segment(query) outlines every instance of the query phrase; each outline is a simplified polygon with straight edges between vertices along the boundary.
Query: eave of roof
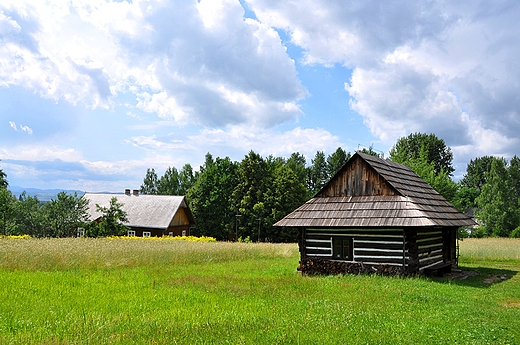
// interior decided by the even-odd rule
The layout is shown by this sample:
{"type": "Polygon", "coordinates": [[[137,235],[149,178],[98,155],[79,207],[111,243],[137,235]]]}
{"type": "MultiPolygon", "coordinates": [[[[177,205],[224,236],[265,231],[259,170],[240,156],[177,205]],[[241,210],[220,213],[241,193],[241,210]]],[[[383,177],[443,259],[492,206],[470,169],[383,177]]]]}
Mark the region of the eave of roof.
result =
{"type": "Polygon", "coordinates": [[[302,227],[454,227],[475,225],[473,220],[457,210],[447,202],[443,205],[432,206],[425,204],[421,204],[421,201],[401,196],[360,196],[358,197],[321,197],[312,199],[275,224],[275,226],[302,227]]]}

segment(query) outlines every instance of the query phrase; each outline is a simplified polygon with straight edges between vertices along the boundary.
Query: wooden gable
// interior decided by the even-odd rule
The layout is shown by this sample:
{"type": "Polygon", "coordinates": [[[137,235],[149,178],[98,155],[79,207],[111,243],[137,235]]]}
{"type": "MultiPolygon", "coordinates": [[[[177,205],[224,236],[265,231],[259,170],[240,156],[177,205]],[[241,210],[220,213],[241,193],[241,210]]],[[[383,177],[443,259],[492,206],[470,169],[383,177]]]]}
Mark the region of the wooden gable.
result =
{"type": "Polygon", "coordinates": [[[176,226],[189,225],[194,223],[190,221],[190,218],[192,218],[192,216],[187,214],[187,208],[179,208],[177,211],[170,224],[170,226],[176,226]]]}
{"type": "Polygon", "coordinates": [[[334,197],[357,196],[390,196],[401,195],[383,177],[359,155],[355,155],[317,194],[316,197],[334,197]]]}

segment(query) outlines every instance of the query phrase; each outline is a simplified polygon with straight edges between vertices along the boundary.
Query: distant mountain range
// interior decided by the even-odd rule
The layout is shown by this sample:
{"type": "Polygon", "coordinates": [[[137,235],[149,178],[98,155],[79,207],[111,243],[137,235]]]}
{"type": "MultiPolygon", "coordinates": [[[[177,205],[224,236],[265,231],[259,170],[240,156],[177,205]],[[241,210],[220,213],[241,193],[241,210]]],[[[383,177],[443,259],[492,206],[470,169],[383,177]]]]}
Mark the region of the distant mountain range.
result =
{"type": "Polygon", "coordinates": [[[57,198],[57,194],[64,190],[67,194],[72,194],[76,193],[81,196],[85,193],[84,191],[74,190],[52,189],[25,188],[17,186],[9,186],[8,188],[17,198],[25,191],[28,196],[37,197],[40,202],[46,202],[57,198]]]}

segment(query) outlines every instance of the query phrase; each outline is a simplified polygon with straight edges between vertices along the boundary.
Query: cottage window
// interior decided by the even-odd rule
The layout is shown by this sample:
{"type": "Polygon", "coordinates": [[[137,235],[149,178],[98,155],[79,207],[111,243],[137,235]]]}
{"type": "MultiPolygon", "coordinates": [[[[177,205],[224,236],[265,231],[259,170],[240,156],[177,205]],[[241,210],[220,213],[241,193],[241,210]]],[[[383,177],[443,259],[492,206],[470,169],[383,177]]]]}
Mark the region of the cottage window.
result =
{"type": "Polygon", "coordinates": [[[134,237],[135,235],[135,231],[131,230],[129,230],[127,235],[129,236],[127,237],[134,237]]]}
{"type": "Polygon", "coordinates": [[[173,232],[170,231],[169,233],[169,237],[173,237],[173,232]]]}
{"type": "Polygon", "coordinates": [[[143,232],[143,237],[151,237],[151,232],[143,232]]]}
{"type": "Polygon", "coordinates": [[[353,243],[352,238],[346,237],[337,237],[333,239],[333,258],[343,260],[347,260],[351,261],[353,258],[353,243]]]}
{"type": "Polygon", "coordinates": [[[182,230],[182,235],[183,237],[186,236],[186,230],[182,230]]]}

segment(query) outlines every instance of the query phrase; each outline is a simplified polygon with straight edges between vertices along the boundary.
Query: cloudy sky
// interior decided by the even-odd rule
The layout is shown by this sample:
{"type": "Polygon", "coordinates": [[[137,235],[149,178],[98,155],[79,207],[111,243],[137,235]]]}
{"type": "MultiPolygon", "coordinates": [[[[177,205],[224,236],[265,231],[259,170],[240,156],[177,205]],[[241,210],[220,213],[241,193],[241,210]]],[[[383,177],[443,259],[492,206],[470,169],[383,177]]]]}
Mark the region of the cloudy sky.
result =
{"type": "Polygon", "coordinates": [[[288,156],[297,150],[310,160],[319,149],[330,155],[338,146],[352,152],[365,145],[386,153],[399,138],[415,132],[434,133],[452,148],[459,178],[470,159],[485,155],[520,156],[520,1],[452,1],[239,0],[118,0],[2,0],[0,8],[0,164],[12,186],[73,189],[89,191],[116,191],[139,187],[149,166],[162,174],[169,165],[179,168],[188,162],[197,170],[207,153],[240,161],[250,149],[263,155],[288,156]]]}

